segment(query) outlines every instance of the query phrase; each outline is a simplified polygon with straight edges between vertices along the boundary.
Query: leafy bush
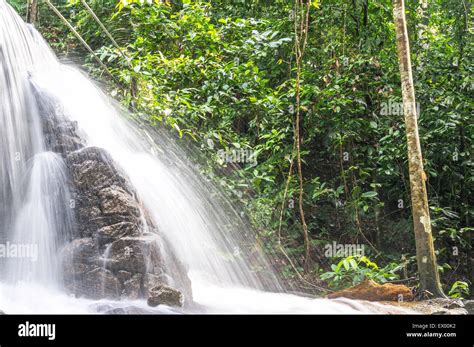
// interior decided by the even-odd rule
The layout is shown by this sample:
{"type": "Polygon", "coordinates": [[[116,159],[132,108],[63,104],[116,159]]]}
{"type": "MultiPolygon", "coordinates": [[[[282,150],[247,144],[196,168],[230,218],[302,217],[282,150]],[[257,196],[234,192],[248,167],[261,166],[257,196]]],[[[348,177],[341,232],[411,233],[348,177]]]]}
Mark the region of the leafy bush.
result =
{"type": "MultiPolygon", "coordinates": [[[[276,266],[289,272],[299,269],[304,255],[303,236],[298,205],[299,185],[295,174],[286,181],[293,152],[295,104],[294,18],[293,3],[281,0],[263,1],[230,1],[226,0],[188,1],[92,0],[88,2],[120,45],[118,50],[77,0],[70,0],[67,5],[61,1],[54,1],[104,62],[120,84],[109,83],[110,91],[124,106],[141,114],[154,124],[162,122],[183,138],[190,138],[201,149],[199,159],[202,171],[224,188],[246,213],[270,253],[277,255],[276,266]],[[217,153],[230,150],[252,150],[257,156],[257,164],[223,162],[217,153]],[[278,250],[280,241],[297,266],[290,266],[278,250]]],[[[413,255],[415,251],[411,218],[405,130],[400,110],[401,92],[390,1],[369,1],[365,19],[362,1],[335,0],[326,2],[312,2],[308,40],[301,72],[301,114],[303,197],[313,260],[317,260],[321,244],[335,240],[343,243],[370,242],[374,248],[369,256],[381,265],[376,268],[369,262],[356,258],[331,266],[320,260],[307,272],[314,273],[319,265],[332,286],[349,285],[371,275],[379,282],[393,277],[401,254],[413,255]]],[[[445,283],[454,275],[471,286],[467,265],[474,212],[469,193],[473,190],[472,161],[474,124],[471,120],[473,79],[473,41],[463,19],[470,16],[461,2],[436,0],[421,12],[417,1],[406,3],[412,51],[416,96],[420,106],[419,125],[438,261],[443,266],[445,283]],[[453,247],[457,247],[460,256],[453,256],[453,247]]],[[[92,74],[103,80],[103,72],[61,23],[43,3],[38,27],[60,54],[83,57],[92,74]]],[[[406,269],[408,277],[416,276],[416,266],[411,263],[406,269]]],[[[17,8],[24,9],[24,1],[11,0],[17,8]]]]}
{"type": "Polygon", "coordinates": [[[365,279],[370,279],[380,283],[382,283],[400,278],[397,271],[401,270],[402,266],[395,263],[392,263],[383,268],[380,267],[365,256],[349,256],[330,266],[332,271],[324,272],[320,277],[323,280],[328,281],[330,287],[334,289],[338,289],[358,284],[365,279]]]}
{"type": "Polygon", "coordinates": [[[450,297],[455,298],[469,297],[470,292],[468,283],[467,283],[463,281],[458,281],[454,282],[448,294],[450,297]]]}

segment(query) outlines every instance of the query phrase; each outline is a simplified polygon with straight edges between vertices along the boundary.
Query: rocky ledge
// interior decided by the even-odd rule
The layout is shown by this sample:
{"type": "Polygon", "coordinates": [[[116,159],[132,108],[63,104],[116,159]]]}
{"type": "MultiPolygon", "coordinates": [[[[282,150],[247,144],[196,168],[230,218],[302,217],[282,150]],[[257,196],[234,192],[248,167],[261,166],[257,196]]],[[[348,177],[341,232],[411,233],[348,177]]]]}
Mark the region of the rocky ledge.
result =
{"type": "Polygon", "coordinates": [[[465,300],[445,298],[436,298],[438,299],[433,299],[418,301],[404,302],[396,303],[382,302],[385,304],[404,308],[409,309],[422,314],[439,315],[461,315],[474,314],[474,300],[465,300]]]}
{"type": "Polygon", "coordinates": [[[387,283],[382,285],[378,284],[371,280],[366,280],[361,283],[352,287],[348,288],[329,294],[327,298],[331,299],[343,297],[358,300],[374,301],[396,308],[406,309],[423,314],[437,314],[441,315],[460,314],[474,314],[474,300],[466,300],[443,298],[416,301],[410,288],[404,285],[387,283]]]}

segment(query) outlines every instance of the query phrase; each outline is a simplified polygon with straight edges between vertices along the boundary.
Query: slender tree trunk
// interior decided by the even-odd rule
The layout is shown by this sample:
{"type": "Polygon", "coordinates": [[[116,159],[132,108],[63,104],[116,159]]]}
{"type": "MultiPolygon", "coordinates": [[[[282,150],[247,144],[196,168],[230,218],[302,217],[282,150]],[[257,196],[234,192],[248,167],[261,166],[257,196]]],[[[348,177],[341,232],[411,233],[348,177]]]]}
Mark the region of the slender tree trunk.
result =
{"type": "Polygon", "coordinates": [[[38,14],[38,0],[28,0],[27,18],[26,19],[27,23],[35,24],[37,20],[38,14]]]}
{"type": "Polygon", "coordinates": [[[404,0],[393,0],[393,7],[396,35],[401,80],[401,84],[406,131],[408,154],[412,209],[416,247],[418,271],[421,290],[430,292],[434,297],[444,297],[440,282],[433,242],[427,194],[425,182],[426,178],[424,171],[417,122],[415,94],[412,74],[409,42],[405,14],[404,0]]]}
{"type": "Polygon", "coordinates": [[[363,12],[364,10],[363,17],[363,26],[366,27],[368,23],[368,14],[369,0],[365,0],[363,6],[363,12]]]}
{"type": "Polygon", "coordinates": [[[357,5],[357,1],[356,0],[352,0],[353,12],[352,16],[354,20],[355,24],[356,35],[359,36],[359,25],[360,27],[359,21],[357,5]]]}

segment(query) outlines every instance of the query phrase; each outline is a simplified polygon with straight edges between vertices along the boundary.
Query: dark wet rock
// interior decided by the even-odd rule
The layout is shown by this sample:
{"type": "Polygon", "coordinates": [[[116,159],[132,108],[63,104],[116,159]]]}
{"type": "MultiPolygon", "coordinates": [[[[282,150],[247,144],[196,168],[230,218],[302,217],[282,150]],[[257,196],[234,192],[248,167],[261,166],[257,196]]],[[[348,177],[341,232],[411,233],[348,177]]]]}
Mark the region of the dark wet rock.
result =
{"type": "Polygon", "coordinates": [[[84,279],[84,286],[89,290],[84,294],[87,294],[95,299],[108,298],[118,299],[120,296],[120,289],[121,285],[117,278],[113,274],[112,272],[103,268],[97,268],[85,274],[84,279]]]}
{"type": "Polygon", "coordinates": [[[98,248],[96,244],[92,238],[82,238],[73,240],[64,247],[62,251],[63,256],[70,262],[75,263],[88,264],[92,264],[97,261],[98,253],[98,248]]]}
{"type": "Polygon", "coordinates": [[[65,279],[65,284],[67,289],[72,292],[80,295],[84,295],[88,293],[89,289],[83,285],[84,277],[86,274],[97,268],[97,264],[99,261],[99,255],[97,250],[97,246],[91,238],[83,238],[81,239],[76,239],[67,244],[61,251],[61,255],[63,263],[63,275],[65,279]]]}
{"type": "Polygon", "coordinates": [[[142,298],[142,283],[143,275],[141,274],[135,274],[131,279],[127,280],[123,283],[123,296],[131,300],[135,300],[140,298],[141,296],[142,298]]]}
{"type": "Polygon", "coordinates": [[[184,298],[181,292],[167,285],[162,284],[154,287],[149,290],[149,294],[147,301],[148,305],[152,306],[152,307],[160,305],[174,306],[178,307],[182,307],[184,298]]]}
{"type": "Polygon", "coordinates": [[[54,128],[55,138],[56,141],[52,144],[53,151],[61,153],[72,152],[84,147],[85,142],[76,135],[77,127],[77,122],[67,121],[62,121],[55,130],[54,128]]]}
{"type": "Polygon", "coordinates": [[[141,217],[140,204],[133,189],[107,152],[97,147],[88,147],[78,151],[70,153],[67,157],[68,165],[71,169],[74,187],[76,192],[77,218],[80,226],[79,231],[82,237],[96,237],[101,247],[107,243],[122,237],[141,234],[143,227],[141,217]]]}
{"type": "Polygon", "coordinates": [[[64,155],[69,152],[72,152],[84,147],[85,143],[77,134],[77,122],[71,121],[64,119],[59,119],[53,116],[54,114],[56,105],[52,105],[47,103],[42,103],[40,106],[40,111],[44,114],[49,114],[49,117],[44,117],[42,126],[45,134],[45,138],[46,146],[53,151],[64,155]]]}
{"type": "Polygon", "coordinates": [[[120,282],[123,283],[127,281],[132,278],[132,273],[123,270],[119,270],[116,275],[120,282]]]}
{"type": "MultiPolygon", "coordinates": [[[[64,271],[63,273],[66,280],[66,283],[70,289],[76,288],[77,285],[80,285],[80,282],[84,279],[84,275],[89,272],[99,267],[98,266],[77,262],[69,263],[65,261],[64,267],[64,271]]],[[[80,290],[81,295],[85,293],[84,290],[80,290]]],[[[72,290],[73,292],[76,290],[72,290]]]]}
{"type": "MultiPolygon", "coordinates": [[[[76,214],[80,226],[79,233],[93,241],[96,252],[96,258],[101,260],[95,264],[101,269],[106,268],[108,272],[98,272],[111,284],[101,294],[100,287],[93,285],[88,289],[90,296],[102,295],[115,297],[119,296],[136,299],[142,296],[143,288],[143,275],[146,271],[146,260],[141,247],[141,240],[128,238],[141,235],[144,230],[144,226],[141,215],[141,207],[135,193],[109,155],[104,150],[94,147],[90,147],[68,154],[68,163],[71,168],[76,195],[77,205],[76,214]]],[[[84,277],[84,282],[91,281],[89,272],[84,277]]],[[[90,274],[96,274],[97,270],[93,270],[90,274]]]]}
{"type": "Polygon", "coordinates": [[[72,169],[73,177],[76,188],[83,192],[97,192],[103,189],[115,186],[124,190],[132,195],[133,191],[124,175],[120,171],[110,155],[104,149],[97,147],[87,147],[83,149],[67,154],[67,160],[72,169]]]}
{"type": "Polygon", "coordinates": [[[144,279],[144,284],[143,282],[145,296],[148,297],[152,288],[157,287],[165,283],[169,284],[173,281],[172,280],[169,276],[163,273],[158,275],[156,274],[146,274],[145,278],[144,279]]]}
{"type": "Polygon", "coordinates": [[[140,217],[140,208],[137,202],[133,196],[132,196],[121,187],[113,185],[112,186],[101,189],[98,194],[100,200],[100,204],[101,210],[104,215],[119,215],[133,219],[133,217],[140,217]]]}
{"type": "Polygon", "coordinates": [[[114,224],[108,225],[98,229],[96,234],[98,239],[101,244],[112,242],[114,240],[119,239],[123,237],[138,236],[138,232],[139,228],[138,225],[130,222],[120,222],[114,224]]]}
{"type": "Polygon", "coordinates": [[[139,239],[119,239],[111,244],[107,262],[107,267],[108,267],[115,271],[124,270],[133,273],[146,273],[146,259],[143,250],[143,241],[139,239]]]}

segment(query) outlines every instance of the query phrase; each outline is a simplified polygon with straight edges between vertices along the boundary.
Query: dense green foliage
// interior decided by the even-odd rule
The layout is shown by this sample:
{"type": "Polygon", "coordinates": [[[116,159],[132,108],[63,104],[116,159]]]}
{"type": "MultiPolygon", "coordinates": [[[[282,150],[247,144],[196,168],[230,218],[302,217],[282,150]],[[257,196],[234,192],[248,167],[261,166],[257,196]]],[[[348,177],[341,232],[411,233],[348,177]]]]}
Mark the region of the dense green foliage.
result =
{"type": "MultiPolygon", "coordinates": [[[[296,281],[295,271],[301,272],[307,281],[336,288],[359,282],[366,277],[382,281],[416,277],[405,136],[391,2],[387,0],[338,0],[312,1],[309,20],[310,29],[301,72],[301,132],[304,190],[304,208],[311,241],[312,267],[303,274],[303,237],[298,206],[298,178],[294,173],[289,179],[288,193],[284,194],[290,161],[293,156],[295,105],[294,3],[285,0],[212,1],[138,1],[94,0],[88,2],[120,45],[120,50],[115,47],[78,0],[59,7],[108,67],[120,84],[108,81],[111,94],[132,110],[147,115],[152,122],[165,122],[181,136],[197,143],[202,150],[201,167],[229,192],[245,209],[266,249],[289,282],[296,281]],[[324,256],[325,246],[333,241],[343,244],[365,244],[365,256],[324,256]],[[227,163],[221,153],[254,153],[257,162],[227,163]],[[292,268],[278,248],[281,203],[283,202],[281,242],[297,266],[292,268]]],[[[467,1],[435,0],[423,9],[418,2],[407,2],[415,85],[420,114],[419,122],[437,254],[445,290],[454,296],[467,296],[472,285],[472,266],[468,257],[472,251],[473,125],[473,74],[472,9],[467,1]]],[[[108,79],[75,39],[43,3],[38,26],[57,52],[68,57],[83,56],[92,74],[108,79]]]]}

